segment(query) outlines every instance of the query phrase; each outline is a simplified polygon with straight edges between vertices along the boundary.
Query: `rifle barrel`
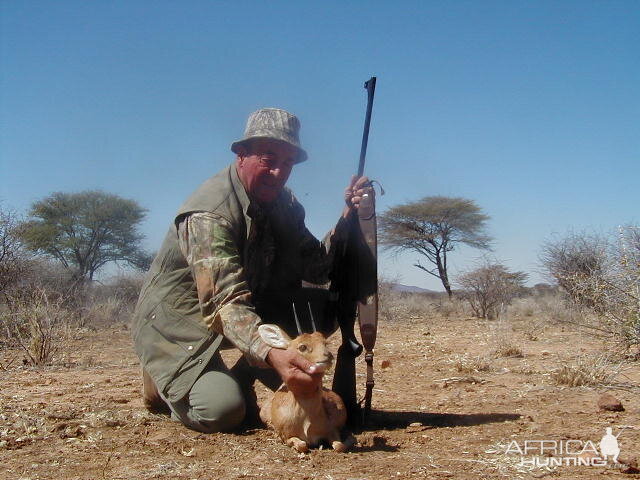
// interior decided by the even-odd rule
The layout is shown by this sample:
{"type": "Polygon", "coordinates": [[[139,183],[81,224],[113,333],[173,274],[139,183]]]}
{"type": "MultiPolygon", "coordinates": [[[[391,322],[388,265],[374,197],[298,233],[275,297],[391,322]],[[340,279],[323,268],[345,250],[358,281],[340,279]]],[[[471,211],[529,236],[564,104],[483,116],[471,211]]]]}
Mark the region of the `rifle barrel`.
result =
{"type": "Polygon", "coordinates": [[[368,100],[364,126],[362,142],[359,162],[358,171],[358,177],[363,176],[368,140],[370,123],[376,83],[376,77],[372,76],[364,85],[364,88],[367,89],[368,95],[368,100]]]}

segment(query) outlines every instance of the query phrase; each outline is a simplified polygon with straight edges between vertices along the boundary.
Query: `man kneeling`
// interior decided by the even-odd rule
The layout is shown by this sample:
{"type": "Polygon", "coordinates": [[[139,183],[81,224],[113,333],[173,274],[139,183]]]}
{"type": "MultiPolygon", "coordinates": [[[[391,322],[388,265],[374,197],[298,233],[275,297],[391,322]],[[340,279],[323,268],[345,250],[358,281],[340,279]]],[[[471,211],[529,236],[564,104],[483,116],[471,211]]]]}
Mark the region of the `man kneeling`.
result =
{"type": "Polygon", "coordinates": [[[319,388],[321,376],[310,362],[295,352],[271,348],[259,337],[258,328],[263,323],[277,324],[291,335],[296,333],[291,304],[303,281],[319,284],[327,283],[337,243],[345,238],[347,221],[357,208],[363,194],[371,190],[367,177],[353,178],[345,191],[346,205],[334,229],[320,242],[305,228],[303,208],[285,185],[295,165],[306,160],[308,156],[299,144],[299,119],[286,111],[270,108],[256,111],[248,119],[244,137],[231,145],[236,161],[202,184],[181,206],[172,221],[164,241],[146,277],[134,315],[133,332],[135,347],[143,368],[143,394],[146,407],[152,412],[166,412],[190,428],[203,432],[228,431],[257,420],[257,408],[253,384],[257,378],[274,390],[284,381],[291,391],[312,392],[319,388]],[[232,368],[227,367],[220,356],[220,348],[236,348],[244,354],[232,368]]]}

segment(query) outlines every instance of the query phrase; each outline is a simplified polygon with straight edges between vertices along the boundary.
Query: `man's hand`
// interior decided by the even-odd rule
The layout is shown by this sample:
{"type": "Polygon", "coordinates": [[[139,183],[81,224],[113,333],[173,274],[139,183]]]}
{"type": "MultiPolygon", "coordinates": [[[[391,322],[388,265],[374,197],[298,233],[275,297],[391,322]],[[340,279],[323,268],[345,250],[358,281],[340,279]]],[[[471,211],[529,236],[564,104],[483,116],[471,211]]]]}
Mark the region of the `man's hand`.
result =
{"type": "Polygon", "coordinates": [[[315,392],[320,388],[322,380],[322,372],[315,372],[315,365],[294,351],[272,348],[267,355],[267,361],[277,372],[290,390],[294,395],[307,396],[315,392]]]}
{"type": "Polygon", "coordinates": [[[374,191],[367,176],[358,177],[356,174],[351,179],[349,186],[345,189],[344,196],[346,207],[343,213],[343,217],[347,218],[351,212],[358,209],[363,195],[365,194],[373,195],[374,191]]]}

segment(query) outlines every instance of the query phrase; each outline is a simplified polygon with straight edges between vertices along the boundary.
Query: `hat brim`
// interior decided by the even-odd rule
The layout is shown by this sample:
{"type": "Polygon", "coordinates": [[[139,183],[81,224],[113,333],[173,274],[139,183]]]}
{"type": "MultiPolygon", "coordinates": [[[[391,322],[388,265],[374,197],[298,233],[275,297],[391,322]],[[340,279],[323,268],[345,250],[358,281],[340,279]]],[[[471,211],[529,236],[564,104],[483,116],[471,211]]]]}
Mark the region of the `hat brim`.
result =
{"type": "Polygon", "coordinates": [[[297,158],[295,163],[297,164],[303,162],[307,160],[308,156],[305,150],[297,146],[286,141],[267,136],[255,136],[237,141],[231,144],[231,151],[236,154],[240,153],[240,147],[244,147],[250,142],[254,139],[261,138],[283,143],[295,148],[298,153],[297,158]]]}

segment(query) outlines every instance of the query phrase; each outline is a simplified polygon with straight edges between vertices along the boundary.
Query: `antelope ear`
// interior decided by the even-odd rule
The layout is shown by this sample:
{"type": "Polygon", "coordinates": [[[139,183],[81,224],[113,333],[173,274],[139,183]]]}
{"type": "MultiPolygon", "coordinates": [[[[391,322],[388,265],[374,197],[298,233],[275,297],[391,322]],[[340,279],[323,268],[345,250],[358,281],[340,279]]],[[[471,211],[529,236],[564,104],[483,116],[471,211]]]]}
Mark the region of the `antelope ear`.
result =
{"type": "Polygon", "coordinates": [[[291,341],[290,337],[278,326],[273,324],[263,324],[258,327],[258,332],[263,341],[273,348],[283,349],[287,349],[291,341]]]}

